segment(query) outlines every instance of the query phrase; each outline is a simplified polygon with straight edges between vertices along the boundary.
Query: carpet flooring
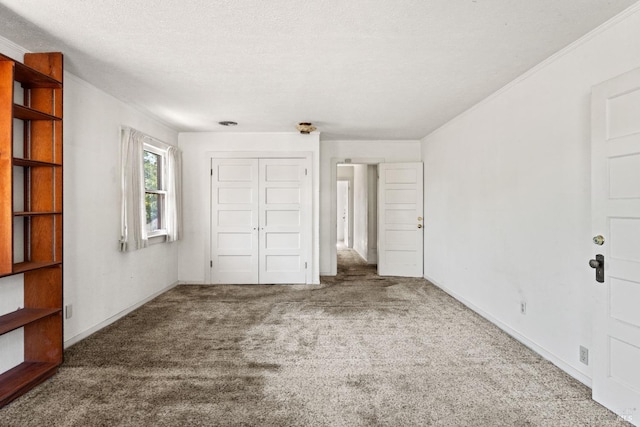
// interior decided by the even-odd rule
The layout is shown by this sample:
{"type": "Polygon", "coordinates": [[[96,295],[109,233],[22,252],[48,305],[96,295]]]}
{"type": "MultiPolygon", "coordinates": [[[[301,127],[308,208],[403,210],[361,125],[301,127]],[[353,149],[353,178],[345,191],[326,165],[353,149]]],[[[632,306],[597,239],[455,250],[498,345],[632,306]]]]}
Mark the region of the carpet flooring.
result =
{"type": "Polygon", "coordinates": [[[63,366],[55,377],[0,410],[0,426],[432,426],[608,426],[627,425],[616,416],[590,399],[590,390],[520,344],[425,280],[376,277],[375,268],[365,265],[352,250],[339,251],[339,275],[322,279],[322,286],[180,286],[164,294],[124,318],[68,349],[63,366]]]}

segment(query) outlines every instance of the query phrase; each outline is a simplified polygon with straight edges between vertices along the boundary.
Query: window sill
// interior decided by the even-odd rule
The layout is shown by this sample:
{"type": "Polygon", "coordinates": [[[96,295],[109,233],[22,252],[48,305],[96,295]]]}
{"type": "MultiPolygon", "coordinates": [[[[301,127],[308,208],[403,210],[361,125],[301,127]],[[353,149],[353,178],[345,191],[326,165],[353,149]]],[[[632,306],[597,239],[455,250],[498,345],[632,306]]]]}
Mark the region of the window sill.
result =
{"type": "Polygon", "coordinates": [[[167,241],[167,235],[164,233],[160,234],[157,234],[148,236],[148,241],[149,245],[153,245],[163,243],[167,241]]]}

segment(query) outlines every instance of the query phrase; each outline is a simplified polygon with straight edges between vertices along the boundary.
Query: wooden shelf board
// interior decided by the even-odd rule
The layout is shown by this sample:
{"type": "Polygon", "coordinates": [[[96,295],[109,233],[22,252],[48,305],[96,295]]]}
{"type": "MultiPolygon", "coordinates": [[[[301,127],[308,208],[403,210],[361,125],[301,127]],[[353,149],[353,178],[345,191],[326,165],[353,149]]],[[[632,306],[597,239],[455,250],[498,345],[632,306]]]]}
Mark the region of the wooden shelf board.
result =
{"type": "Polygon", "coordinates": [[[61,312],[61,308],[48,308],[42,309],[27,308],[23,309],[20,309],[14,312],[1,316],[0,317],[0,335],[1,335],[24,326],[28,324],[57,313],[61,312]]]}
{"type": "Polygon", "coordinates": [[[52,261],[48,262],[25,262],[17,263],[13,265],[13,272],[10,274],[19,274],[38,269],[52,267],[63,264],[62,262],[56,261],[57,262],[52,261]]]}
{"type": "Polygon", "coordinates": [[[36,167],[61,167],[62,165],[58,163],[47,162],[27,159],[21,158],[13,158],[13,166],[36,167]]]}
{"type": "Polygon", "coordinates": [[[61,213],[63,212],[55,212],[51,211],[49,212],[14,212],[14,216],[20,217],[35,216],[59,215],[63,214],[61,213]]]}
{"type": "Polygon", "coordinates": [[[62,82],[33,69],[5,55],[0,54],[0,61],[10,61],[15,64],[14,79],[22,84],[23,87],[28,88],[62,88],[62,82]]]}
{"type": "Polygon", "coordinates": [[[0,407],[4,406],[26,392],[55,374],[57,371],[57,364],[49,363],[24,361],[25,362],[0,375],[0,407]]]}
{"type": "Polygon", "coordinates": [[[13,108],[14,110],[14,118],[23,120],[40,121],[53,121],[51,120],[60,121],[62,118],[52,115],[18,104],[14,104],[13,108]]]}

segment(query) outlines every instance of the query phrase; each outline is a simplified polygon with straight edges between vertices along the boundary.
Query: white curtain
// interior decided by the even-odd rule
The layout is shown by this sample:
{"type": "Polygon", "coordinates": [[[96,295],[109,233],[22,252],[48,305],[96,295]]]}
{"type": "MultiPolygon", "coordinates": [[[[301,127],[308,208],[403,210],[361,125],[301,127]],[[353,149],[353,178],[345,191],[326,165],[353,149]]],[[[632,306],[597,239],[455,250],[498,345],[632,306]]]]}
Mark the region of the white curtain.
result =
{"type": "Polygon", "coordinates": [[[181,235],[182,201],[182,183],[181,179],[182,173],[182,159],[181,152],[177,147],[171,146],[167,149],[166,166],[166,177],[167,204],[166,221],[167,241],[172,242],[180,239],[181,235]]]}
{"type": "Polygon", "coordinates": [[[122,193],[121,206],[121,224],[120,251],[126,252],[143,248],[148,245],[146,226],[145,195],[143,157],[145,134],[130,128],[122,128],[121,143],[121,189],[122,193]]]}

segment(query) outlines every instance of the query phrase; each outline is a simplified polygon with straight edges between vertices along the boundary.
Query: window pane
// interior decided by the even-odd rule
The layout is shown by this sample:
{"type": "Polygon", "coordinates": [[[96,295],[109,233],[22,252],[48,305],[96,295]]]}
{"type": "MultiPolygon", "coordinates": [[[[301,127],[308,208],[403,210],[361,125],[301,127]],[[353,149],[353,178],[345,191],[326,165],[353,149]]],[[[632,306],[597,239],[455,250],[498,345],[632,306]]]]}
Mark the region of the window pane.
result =
{"type": "Polygon", "coordinates": [[[159,194],[145,193],[146,217],[146,228],[148,233],[158,230],[162,228],[161,219],[161,195],[159,194]]]}
{"type": "Polygon", "coordinates": [[[159,179],[161,176],[160,166],[161,164],[161,156],[157,154],[148,151],[144,151],[144,166],[145,188],[148,190],[161,190],[161,183],[159,179]]]}

